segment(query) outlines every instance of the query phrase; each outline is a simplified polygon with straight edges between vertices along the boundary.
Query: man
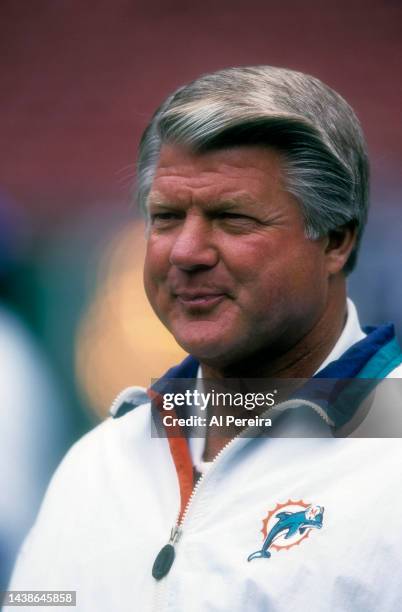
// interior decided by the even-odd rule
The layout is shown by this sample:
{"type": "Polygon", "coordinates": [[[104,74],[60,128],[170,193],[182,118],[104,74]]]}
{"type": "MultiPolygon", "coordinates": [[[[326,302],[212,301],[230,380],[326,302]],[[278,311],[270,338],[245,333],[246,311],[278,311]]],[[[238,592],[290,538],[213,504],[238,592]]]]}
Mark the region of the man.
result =
{"type": "MultiPolygon", "coordinates": [[[[151,407],[147,394],[137,388],[128,389],[113,405],[114,418],[103,423],[72,448],[53,479],[38,519],[18,561],[11,588],[75,590],[79,610],[173,610],[182,611],[313,610],[399,610],[402,594],[395,569],[402,561],[399,481],[402,473],[402,453],[398,439],[354,439],[337,435],[358,416],[352,429],[363,427],[368,413],[344,398],[351,386],[331,387],[331,401],[306,386],[275,406],[279,436],[249,435],[247,428],[239,435],[212,435],[212,416],[221,417],[226,411],[220,402],[209,406],[205,439],[199,440],[176,435],[151,437],[151,407]]],[[[378,379],[402,376],[401,355],[390,325],[363,333],[353,304],[346,300],[345,277],[354,267],[368,206],[368,163],[361,128],[350,106],[337,94],[313,77],[287,70],[263,67],[229,69],[206,75],[174,92],[156,112],[141,141],[138,168],[138,199],[147,217],[148,243],[144,275],[146,292],[155,312],[190,356],[149,391],[163,418],[163,394],[173,379],[312,379],[315,385],[329,379],[378,379]]],[[[373,413],[373,398],[365,387],[362,399],[369,397],[369,414],[373,413]]]]}

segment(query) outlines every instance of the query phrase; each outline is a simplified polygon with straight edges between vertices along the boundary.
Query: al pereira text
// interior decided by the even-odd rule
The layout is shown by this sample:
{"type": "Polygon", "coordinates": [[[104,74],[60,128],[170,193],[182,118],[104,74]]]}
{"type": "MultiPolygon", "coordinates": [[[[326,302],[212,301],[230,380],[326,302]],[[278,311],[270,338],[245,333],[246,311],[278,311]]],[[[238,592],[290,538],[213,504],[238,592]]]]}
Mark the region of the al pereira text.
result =
{"type": "Polygon", "coordinates": [[[165,427],[173,427],[177,426],[184,427],[210,427],[214,426],[219,427],[227,427],[231,426],[240,427],[271,427],[272,425],[271,419],[262,417],[239,418],[232,415],[226,415],[212,416],[209,418],[193,415],[185,418],[179,418],[172,415],[163,415],[163,423],[165,427]]]}

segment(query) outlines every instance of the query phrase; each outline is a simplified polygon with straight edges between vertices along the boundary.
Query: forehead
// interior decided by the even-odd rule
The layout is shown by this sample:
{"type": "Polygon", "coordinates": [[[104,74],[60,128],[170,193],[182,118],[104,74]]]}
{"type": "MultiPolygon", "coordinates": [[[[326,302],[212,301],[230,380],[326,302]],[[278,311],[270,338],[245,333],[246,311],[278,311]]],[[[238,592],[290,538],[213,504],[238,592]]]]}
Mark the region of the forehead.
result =
{"type": "Polygon", "coordinates": [[[280,153],[276,150],[260,146],[239,146],[199,153],[179,145],[163,145],[153,181],[149,198],[149,202],[158,203],[174,196],[176,200],[185,200],[189,198],[209,199],[213,197],[222,198],[238,198],[254,200],[278,191],[284,190],[283,171],[283,159],[280,153]]]}

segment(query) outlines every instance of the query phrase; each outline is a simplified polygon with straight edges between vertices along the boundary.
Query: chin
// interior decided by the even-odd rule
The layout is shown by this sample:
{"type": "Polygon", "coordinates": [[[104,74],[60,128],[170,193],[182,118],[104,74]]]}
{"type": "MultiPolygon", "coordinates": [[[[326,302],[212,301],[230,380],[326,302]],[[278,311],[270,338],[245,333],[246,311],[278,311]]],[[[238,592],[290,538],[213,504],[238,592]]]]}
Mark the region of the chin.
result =
{"type": "Polygon", "coordinates": [[[227,352],[227,343],[221,334],[217,335],[209,332],[198,325],[196,330],[170,330],[175,338],[176,342],[188,353],[200,361],[219,360],[224,358],[227,352]]]}
{"type": "Polygon", "coordinates": [[[175,336],[177,343],[188,353],[200,361],[207,362],[211,360],[219,360],[224,358],[225,353],[222,349],[222,344],[218,342],[208,341],[204,339],[193,339],[183,338],[175,336]]]}
{"type": "Polygon", "coordinates": [[[233,346],[233,341],[221,336],[217,337],[209,337],[198,332],[197,337],[186,335],[188,334],[174,334],[177,343],[188,353],[200,362],[213,368],[220,370],[229,367],[233,362],[237,362],[239,357],[242,353],[237,345],[233,346]]]}
{"type": "Polygon", "coordinates": [[[188,353],[200,361],[204,363],[218,368],[225,367],[245,353],[250,343],[249,337],[250,333],[240,322],[231,320],[222,321],[222,316],[219,320],[201,319],[192,321],[172,320],[166,325],[178,344],[188,353]]]}

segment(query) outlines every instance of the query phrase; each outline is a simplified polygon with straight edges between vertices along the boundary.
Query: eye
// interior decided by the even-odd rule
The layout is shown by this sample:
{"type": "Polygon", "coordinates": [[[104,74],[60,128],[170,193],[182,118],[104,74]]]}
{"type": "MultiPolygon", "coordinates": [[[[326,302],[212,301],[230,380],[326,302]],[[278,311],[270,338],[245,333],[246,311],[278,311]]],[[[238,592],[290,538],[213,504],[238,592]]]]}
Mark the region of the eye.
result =
{"type": "Polygon", "coordinates": [[[232,232],[248,232],[254,229],[258,222],[255,218],[245,214],[234,212],[222,212],[217,215],[217,220],[222,226],[222,228],[232,232]]]}
{"type": "Polygon", "coordinates": [[[237,213],[223,212],[225,213],[220,213],[220,218],[227,219],[250,219],[251,221],[251,217],[248,216],[243,214],[237,213]]]}
{"type": "Polygon", "coordinates": [[[159,212],[151,213],[150,216],[151,224],[154,225],[161,226],[166,225],[182,217],[179,213],[171,211],[167,211],[165,212],[159,212]]]}

